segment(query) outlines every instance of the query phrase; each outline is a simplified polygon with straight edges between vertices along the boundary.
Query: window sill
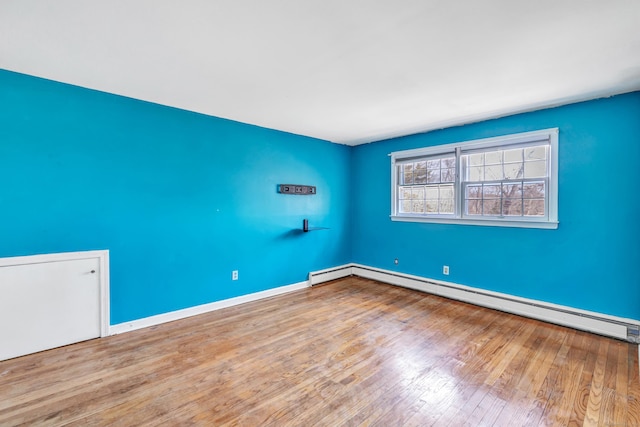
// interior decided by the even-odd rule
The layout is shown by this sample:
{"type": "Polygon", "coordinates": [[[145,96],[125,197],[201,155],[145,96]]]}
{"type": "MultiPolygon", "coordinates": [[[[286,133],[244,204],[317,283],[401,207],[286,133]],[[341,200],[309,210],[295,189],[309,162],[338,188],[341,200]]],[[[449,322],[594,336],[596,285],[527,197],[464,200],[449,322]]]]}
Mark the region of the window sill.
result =
{"type": "Polygon", "coordinates": [[[501,227],[524,228],[551,229],[558,229],[559,221],[519,221],[497,220],[489,220],[491,219],[480,220],[461,218],[438,218],[418,216],[397,216],[391,215],[390,217],[391,221],[406,222],[435,223],[444,224],[472,225],[479,226],[492,226],[501,227]]]}

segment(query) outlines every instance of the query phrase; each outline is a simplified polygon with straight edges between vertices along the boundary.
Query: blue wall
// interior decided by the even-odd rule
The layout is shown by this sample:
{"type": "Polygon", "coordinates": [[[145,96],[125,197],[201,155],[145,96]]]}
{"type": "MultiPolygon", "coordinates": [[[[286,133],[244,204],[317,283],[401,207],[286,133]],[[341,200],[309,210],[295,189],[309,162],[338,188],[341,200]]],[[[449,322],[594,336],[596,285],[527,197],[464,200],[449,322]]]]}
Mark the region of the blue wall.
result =
{"type": "Polygon", "coordinates": [[[640,202],[637,196],[640,179],[640,92],[534,112],[354,147],[347,147],[0,70],[0,257],[99,249],[111,250],[111,320],[113,324],[302,281],[310,271],[353,262],[640,320],[640,202]],[[390,152],[400,150],[541,129],[559,126],[559,229],[547,230],[396,222],[390,221],[390,152]],[[317,196],[289,196],[276,193],[277,183],[313,184],[318,188],[317,196]],[[310,233],[297,232],[304,218],[331,229],[310,233]],[[240,281],[231,281],[231,270],[240,271],[240,281]],[[444,264],[451,266],[450,276],[441,275],[444,264]]]}
{"type": "Polygon", "coordinates": [[[624,317],[640,319],[640,142],[640,91],[629,94],[529,113],[354,147],[352,166],[354,191],[352,218],[354,226],[352,256],[353,262],[393,270],[624,317]],[[547,128],[559,127],[559,229],[550,230],[395,222],[390,221],[390,152],[547,128]],[[450,276],[442,276],[442,265],[450,265],[450,276]],[[399,258],[399,265],[394,266],[393,259],[399,258]]]}
{"type": "Polygon", "coordinates": [[[0,70],[0,257],[100,249],[110,249],[111,273],[111,320],[113,324],[306,280],[307,272],[350,262],[350,246],[348,237],[350,148],[322,141],[215,118],[0,70]],[[317,185],[317,196],[294,196],[277,194],[277,183],[297,183],[317,185]],[[308,233],[296,232],[305,217],[313,225],[331,226],[330,230],[308,233]],[[231,270],[239,270],[239,281],[231,281],[231,270]]]}

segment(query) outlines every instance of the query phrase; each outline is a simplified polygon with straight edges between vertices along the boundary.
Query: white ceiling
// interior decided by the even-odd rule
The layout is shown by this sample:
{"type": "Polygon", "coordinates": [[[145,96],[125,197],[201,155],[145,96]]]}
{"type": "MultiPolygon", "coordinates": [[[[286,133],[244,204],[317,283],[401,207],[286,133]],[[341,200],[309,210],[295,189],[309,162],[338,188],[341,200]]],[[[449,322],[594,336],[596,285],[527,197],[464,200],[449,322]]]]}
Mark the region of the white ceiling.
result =
{"type": "Polygon", "coordinates": [[[0,68],[261,126],[352,145],[561,104],[627,92],[640,89],[640,0],[180,0],[0,0],[0,68]]]}

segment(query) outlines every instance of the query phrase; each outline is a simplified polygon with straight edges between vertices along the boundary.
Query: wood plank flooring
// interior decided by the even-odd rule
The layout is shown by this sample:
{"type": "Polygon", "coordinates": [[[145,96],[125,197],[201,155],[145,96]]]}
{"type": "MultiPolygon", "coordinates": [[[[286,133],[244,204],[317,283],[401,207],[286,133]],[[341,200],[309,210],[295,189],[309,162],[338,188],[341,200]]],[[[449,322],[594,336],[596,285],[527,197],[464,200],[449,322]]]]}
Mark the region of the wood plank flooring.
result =
{"type": "Polygon", "coordinates": [[[355,277],[150,328],[0,362],[0,425],[134,426],[138,425],[341,426],[372,425],[387,426],[540,426],[640,426],[640,393],[637,346],[628,343],[355,277]]]}

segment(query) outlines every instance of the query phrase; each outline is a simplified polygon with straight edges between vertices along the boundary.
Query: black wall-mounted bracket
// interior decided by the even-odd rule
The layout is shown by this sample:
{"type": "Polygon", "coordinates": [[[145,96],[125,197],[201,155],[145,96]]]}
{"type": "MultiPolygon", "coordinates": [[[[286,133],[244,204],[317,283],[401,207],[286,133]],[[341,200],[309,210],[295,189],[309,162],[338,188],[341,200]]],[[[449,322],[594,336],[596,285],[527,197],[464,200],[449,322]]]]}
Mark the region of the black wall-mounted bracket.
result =
{"type": "Polygon", "coordinates": [[[293,184],[278,184],[278,192],[283,194],[304,195],[316,195],[316,187],[314,186],[293,184]]]}

